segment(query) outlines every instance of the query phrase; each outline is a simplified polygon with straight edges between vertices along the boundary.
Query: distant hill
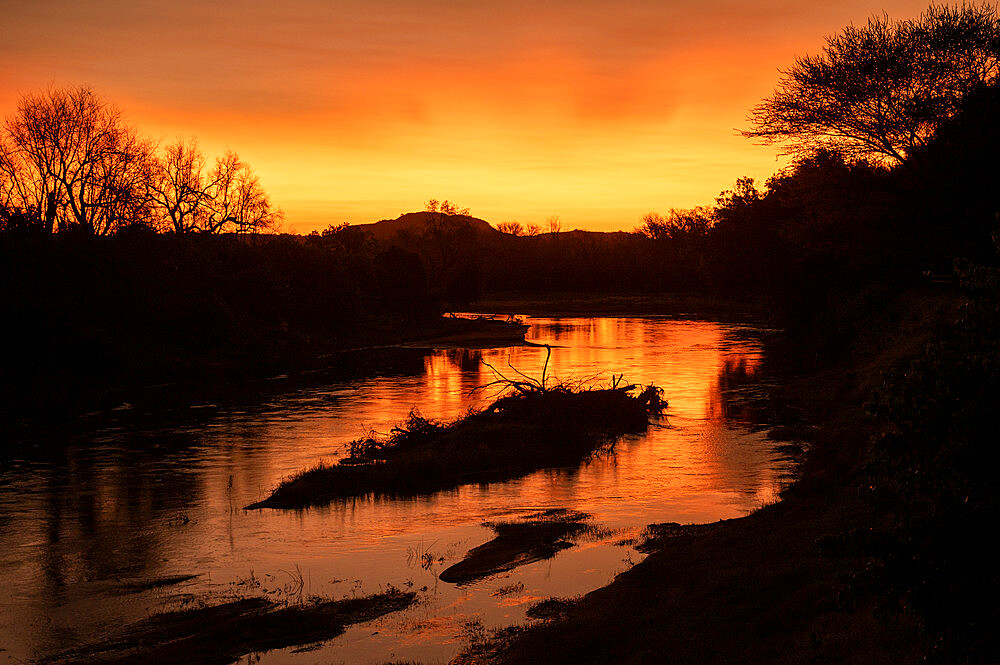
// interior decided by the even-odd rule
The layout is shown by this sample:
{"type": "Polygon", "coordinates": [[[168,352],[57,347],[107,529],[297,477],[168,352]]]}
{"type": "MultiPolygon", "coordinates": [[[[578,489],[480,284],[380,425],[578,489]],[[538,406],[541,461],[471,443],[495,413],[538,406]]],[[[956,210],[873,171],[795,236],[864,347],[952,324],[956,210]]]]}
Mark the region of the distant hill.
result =
{"type": "Polygon", "coordinates": [[[633,245],[637,242],[637,235],[624,231],[605,232],[581,230],[563,231],[556,233],[543,233],[533,236],[514,236],[501,232],[485,220],[467,215],[453,215],[431,212],[406,213],[395,219],[378,221],[373,223],[354,224],[347,228],[354,232],[367,232],[373,240],[381,244],[394,242],[401,233],[412,234],[419,237],[434,224],[444,224],[471,234],[477,241],[496,242],[518,242],[530,246],[540,242],[546,242],[556,237],[560,238],[566,242],[604,243],[613,244],[621,243],[633,245]]]}
{"type": "Polygon", "coordinates": [[[496,239],[504,235],[484,220],[466,215],[449,215],[441,213],[427,212],[415,212],[404,214],[394,220],[384,220],[373,223],[353,225],[349,228],[369,233],[373,240],[381,243],[393,241],[400,233],[410,233],[420,235],[434,224],[439,224],[443,223],[472,232],[477,238],[491,240],[496,239]]]}

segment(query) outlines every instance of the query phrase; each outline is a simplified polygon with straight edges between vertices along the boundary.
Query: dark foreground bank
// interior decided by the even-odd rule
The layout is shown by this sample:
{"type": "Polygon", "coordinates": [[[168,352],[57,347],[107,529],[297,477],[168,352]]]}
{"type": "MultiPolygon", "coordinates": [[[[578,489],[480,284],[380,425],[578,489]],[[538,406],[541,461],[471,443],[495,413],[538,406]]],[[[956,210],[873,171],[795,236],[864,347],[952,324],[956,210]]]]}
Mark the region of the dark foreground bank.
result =
{"type": "Polygon", "coordinates": [[[372,436],[351,442],[351,456],[334,465],[321,464],[282,483],[269,497],[246,508],[293,508],[325,503],[335,499],[371,493],[401,496],[436,491],[466,483],[511,478],[539,468],[574,465],[624,434],[646,431],[650,415],[661,413],[666,406],[657,387],[650,385],[637,394],[637,385],[618,385],[602,389],[573,389],[565,386],[547,387],[531,380],[509,382],[513,392],[497,400],[491,406],[445,425],[412,413],[406,423],[396,428],[389,437],[372,436]]]}
{"type": "Polygon", "coordinates": [[[818,426],[801,477],[780,502],[742,518],[699,527],[655,529],[645,547],[654,553],[606,587],[569,602],[561,599],[548,621],[509,629],[471,647],[457,662],[545,663],[991,663],[999,655],[996,633],[998,576],[984,539],[997,516],[995,495],[987,479],[998,458],[990,431],[1000,399],[997,299],[965,290],[923,288],[902,293],[854,312],[850,352],[782,388],[777,398],[807,409],[818,426]]]}

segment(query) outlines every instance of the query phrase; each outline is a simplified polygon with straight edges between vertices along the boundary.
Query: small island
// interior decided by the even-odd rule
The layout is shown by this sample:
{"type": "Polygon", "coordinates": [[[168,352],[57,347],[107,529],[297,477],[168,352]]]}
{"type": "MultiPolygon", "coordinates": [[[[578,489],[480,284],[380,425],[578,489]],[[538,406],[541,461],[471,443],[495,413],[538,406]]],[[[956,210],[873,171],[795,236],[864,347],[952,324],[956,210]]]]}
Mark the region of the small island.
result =
{"type": "Polygon", "coordinates": [[[449,423],[438,423],[411,411],[407,421],[385,437],[374,434],[350,443],[350,456],[333,465],[322,463],[281,483],[269,497],[245,508],[299,508],[368,493],[396,496],[438,491],[463,484],[512,478],[542,468],[574,465],[627,434],[645,432],[651,415],[661,415],[667,404],[659,387],[625,384],[616,376],[609,387],[580,389],[561,384],[550,387],[545,382],[528,379],[514,381],[502,380],[510,390],[484,409],[449,423]]]}

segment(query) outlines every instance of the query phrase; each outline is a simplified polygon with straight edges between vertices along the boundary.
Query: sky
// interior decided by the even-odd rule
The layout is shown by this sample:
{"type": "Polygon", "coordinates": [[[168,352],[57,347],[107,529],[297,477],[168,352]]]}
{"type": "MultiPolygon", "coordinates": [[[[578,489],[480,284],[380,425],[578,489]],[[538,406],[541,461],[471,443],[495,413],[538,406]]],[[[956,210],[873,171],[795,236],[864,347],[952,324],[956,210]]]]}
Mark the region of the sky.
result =
{"type": "Polygon", "coordinates": [[[778,147],[757,145],[739,135],[751,108],[774,89],[780,72],[800,56],[820,51],[825,37],[876,14],[909,19],[927,8],[927,0],[808,2],[797,0],[463,0],[246,0],[210,3],[203,0],[0,0],[0,115],[11,115],[20,95],[53,86],[88,84],[102,98],[119,106],[141,132],[163,145],[194,136],[209,159],[231,148],[254,168],[274,203],[285,212],[285,231],[303,233],[344,222],[367,223],[422,209],[428,199],[449,200],[494,224],[506,221],[540,224],[557,215],[564,229],[631,230],[646,212],[711,205],[720,192],[747,174],[761,182],[787,164],[778,147]]]}

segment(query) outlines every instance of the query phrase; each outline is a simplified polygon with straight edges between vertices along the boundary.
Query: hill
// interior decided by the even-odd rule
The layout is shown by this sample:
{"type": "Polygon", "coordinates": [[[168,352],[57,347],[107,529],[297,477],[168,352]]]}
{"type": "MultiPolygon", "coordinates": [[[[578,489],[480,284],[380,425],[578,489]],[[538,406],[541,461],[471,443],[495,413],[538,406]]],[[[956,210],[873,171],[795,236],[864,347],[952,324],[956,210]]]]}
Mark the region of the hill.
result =
{"type": "Polygon", "coordinates": [[[372,223],[353,225],[348,229],[369,234],[372,239],[379,243],[393,242],[400,234],[422,235],[435,226],[445,225],[469,231],[477,237],[495,239],[505,235],[484,220],[466,215],[451,215],[434,212],[413,212],[404,214],[394,220],[383,220],[372,223]]]}

